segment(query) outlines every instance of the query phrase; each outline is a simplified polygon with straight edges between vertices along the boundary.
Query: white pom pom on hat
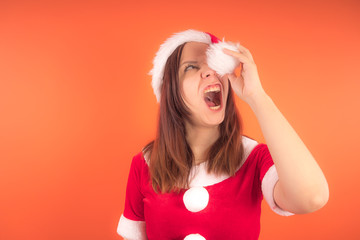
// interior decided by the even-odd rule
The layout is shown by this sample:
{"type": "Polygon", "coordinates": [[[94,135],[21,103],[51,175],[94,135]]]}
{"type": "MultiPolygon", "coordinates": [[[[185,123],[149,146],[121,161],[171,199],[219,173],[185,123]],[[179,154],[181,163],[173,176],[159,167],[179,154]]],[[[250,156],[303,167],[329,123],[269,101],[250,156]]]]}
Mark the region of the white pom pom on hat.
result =
{"type": "Polygon", "coordinates": [[[161,89],[164,73],[165,65],[169,56],[174,52],[177,47],[187,42],[199,42],[209,44],[209,47],[206,54],[208,66],[217,72],[221,76],[226,75],[224,74],[232,73],[239,64],[239,61],[235,58],[224,53],[223,53],[222,49],[225,48],[235,51],[239,52],[236,44],[229,42],[222,41],[213,35],[212,34],[195,30],[190,29],[182,32],[176,33],[166,40],[160,47],[153,61],[153,67],[149,74],[152,75],[152,86],[158,102],[160,102],[161,94],[161,89]]]}
{"type": "Polygon", "coordinates": [[[222,49],[226,48],[231,50],[234,51],[239,52],[239,51],[236,45],[229,42],[228,42],[222,41],[224,42],[219,42],[215,44],[211,44],[208,49],[206,53],[207,57],[207,63],[210,68],[215,70],[220,76],[222,76],[229,73],[232,73],[239,64],[239,60],[222,52],[222,49]]]}

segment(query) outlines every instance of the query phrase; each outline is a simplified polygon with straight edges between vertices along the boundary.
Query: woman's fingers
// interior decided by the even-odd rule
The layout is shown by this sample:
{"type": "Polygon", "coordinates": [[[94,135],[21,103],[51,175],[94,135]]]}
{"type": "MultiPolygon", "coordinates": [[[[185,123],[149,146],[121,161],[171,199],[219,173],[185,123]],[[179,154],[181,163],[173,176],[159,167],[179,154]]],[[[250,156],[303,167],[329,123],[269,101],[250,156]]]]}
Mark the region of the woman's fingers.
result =
{"type": "Polygon", "coordinates": [[[233,88],[234,87],[242,87],[243,80],[242,76],[236,76],[233,72],[232,74],[228,74],[227,77],[229,80],[233,88]],[[233,86],[234,85],[236,86],[233,86]]]}
{"type": "Polygon", "coordinates": [[[242,55],[241,53],[234,51],[231,50],[226,48],[223,48],[223,52],[229,55],[234,57],[238,57],[242,55]]]}
{"type": "Polygon", "coordinates": [[[240,61],[244,60],[246,62],[254,62],[253,58],[249,50],[239,44],[237,46],[240,52],[233,51],[225,48],[223,49],[224,53],[225,53],[234,57],[239,58],[240,61]],[[244,58],[244,56],[247,59],[246,61],[244,58]]]}
{"type": "Polygon", "coordinates": [[[228,74],[227,77],[229,80],[231,88],[232,88],[237,96],[242,97],[242,92],[244,81],[243,83],[243,78],[241,76],[237,77],[233,72],[232,74],[228,74]]]}
{"type": "Polygon", "coordinates": [[[238,49],[251,59],[253,61],[254,61],[252,55],[248,49],[238,43],[237,45],[238,49]]]}
{"type": "Polygon", "coordinates": [[[241,53],[236,52],[225,48],[223,50],[224,53],[234,57],[240,61],[242,63],[250,63],[250,61],[248,57],[241,53]]]}
{"type": "Polygon", "coordinates": [[[227,77],[230,81],[231,82],[233,82],[237,77],[233,72],[232,74],[228,74],[227,77]]]}

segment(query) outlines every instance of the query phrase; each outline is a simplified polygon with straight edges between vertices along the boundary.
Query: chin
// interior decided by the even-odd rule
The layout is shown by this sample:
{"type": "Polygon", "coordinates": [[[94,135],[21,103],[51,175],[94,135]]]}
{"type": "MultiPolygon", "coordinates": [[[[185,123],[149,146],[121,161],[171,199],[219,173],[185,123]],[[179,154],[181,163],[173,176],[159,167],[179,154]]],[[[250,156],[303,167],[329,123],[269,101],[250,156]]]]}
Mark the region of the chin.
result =
{"type": "Polygon", "coordinates": [[[207,124],[205,125],[213,126],[217,126],[221,124],[224,120],[225,116],[225,113],[223,112],[219,112],[215,114],[211,114],[211,115],[206,117],[206,119],[204,119],[204,122],[207,124]]]}

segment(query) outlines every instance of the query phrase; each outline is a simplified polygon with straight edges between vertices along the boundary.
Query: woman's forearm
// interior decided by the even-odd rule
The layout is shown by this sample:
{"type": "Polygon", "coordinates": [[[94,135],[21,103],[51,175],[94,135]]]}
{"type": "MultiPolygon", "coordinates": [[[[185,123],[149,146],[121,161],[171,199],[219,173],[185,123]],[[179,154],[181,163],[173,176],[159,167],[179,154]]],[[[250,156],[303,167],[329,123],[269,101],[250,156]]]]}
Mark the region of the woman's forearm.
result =
{"type": "Polygon", "coordinates": [[[305,213],[314,211],[325,205],[328,199],[329,195],[328,185],[325,177],[322,171],[310,152],[292,127],[281,113],[268,95],[262,92],[259,96],[253,97],[249,104],[256,116],[258,120],[279,176],[279,180],[275,187],[274,196],[276,203],[282,208],[294,213],[305,213]]]}

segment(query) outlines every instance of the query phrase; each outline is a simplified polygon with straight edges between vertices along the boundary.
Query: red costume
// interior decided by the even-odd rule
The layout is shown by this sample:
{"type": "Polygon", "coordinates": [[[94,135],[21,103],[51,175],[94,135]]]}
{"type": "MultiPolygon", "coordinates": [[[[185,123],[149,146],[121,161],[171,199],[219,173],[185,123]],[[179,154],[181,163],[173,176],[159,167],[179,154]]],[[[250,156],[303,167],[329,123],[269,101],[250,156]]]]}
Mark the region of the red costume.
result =
{"type": "Polygon", "coordinates": [[[179,239],[191,240],[232,239],[258,239],[260,231],[260,222],[261,202],[264,196],[271,208],[278,214],[287,216],[292,214],[282,210],[276,206],[273,196],[273,190],[278,178],[274,164],[267,146],[243,136],[245,154],[243,163],[236,172],[235,176],[217,176],[206,172],[206,162],[192,168],[190,182],[190,189],[182,189],[179,194],[175,193],[155,193],[151,185],[148,164],[141,152],[135,156],[132,162],[127,186],[125,208],[118,225],[118,233],[126,239],[154,239],[158,240],[179,239]]]}

